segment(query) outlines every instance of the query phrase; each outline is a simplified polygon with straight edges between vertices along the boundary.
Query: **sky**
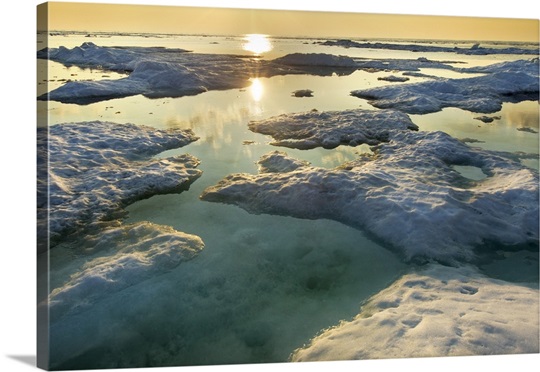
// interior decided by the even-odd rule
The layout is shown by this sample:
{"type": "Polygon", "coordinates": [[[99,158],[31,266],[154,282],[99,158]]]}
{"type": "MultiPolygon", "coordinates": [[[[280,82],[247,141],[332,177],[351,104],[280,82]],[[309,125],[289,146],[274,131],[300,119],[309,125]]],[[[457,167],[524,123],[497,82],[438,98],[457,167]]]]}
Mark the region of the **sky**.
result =
{"type": "Polygon", "coordinates": [[[225,8],[159,5],[134,5],[118,4],[50,2],[48,12],[49,30],[101,31],[122,32],[214,34],[234,35],[256,33],[278,36],[334,37],[355,38],[398,38],[472,40],[529,41],[539,41],[539,19],[478,17],[474,16],[446,16],[379,14],[340,11],[340,12],[301,10],[229,9],[225,8]]]}

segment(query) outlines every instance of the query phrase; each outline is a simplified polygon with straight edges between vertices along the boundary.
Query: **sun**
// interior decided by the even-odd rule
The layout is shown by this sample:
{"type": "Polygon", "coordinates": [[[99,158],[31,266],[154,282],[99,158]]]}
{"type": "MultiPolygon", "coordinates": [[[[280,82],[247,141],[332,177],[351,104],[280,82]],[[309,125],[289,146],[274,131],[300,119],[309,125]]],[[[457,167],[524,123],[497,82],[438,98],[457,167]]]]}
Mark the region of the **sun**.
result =
{"type": "Polygon", "coordinates": [[[267,35],[259,34],[249,34],[244,37],[245,42],[242,46],[243,49],[254,53],[259,54],[270,51],[273,47],[267,35]]]}

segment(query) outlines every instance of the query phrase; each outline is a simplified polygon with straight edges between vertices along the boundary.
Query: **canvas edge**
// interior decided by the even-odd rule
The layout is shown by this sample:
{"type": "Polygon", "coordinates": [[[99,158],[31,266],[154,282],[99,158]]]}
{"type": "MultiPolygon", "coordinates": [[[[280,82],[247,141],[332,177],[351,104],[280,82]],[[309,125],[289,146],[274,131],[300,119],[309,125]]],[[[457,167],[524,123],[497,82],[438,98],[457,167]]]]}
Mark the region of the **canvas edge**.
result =
{"type": "MultiPolygon", "coordinates": [[[[36,178],[37,186],[36,199],[37,203],[36,207],[37,229],[36,233],[37,241],[37,268],[36,277],[37,281],[36,316],[37,325],[36,354],[36,367],[47,370],[49,369],[49,312],[47,304],[47,300],[49,289],[49,253],[48,208],[48,127],[47,119],[41,123],[39,119],[36,122],[36,145],[37,149],[36,178]]],[[[38,32],[48,30],[48,24],[49,8],[48,3],[43,3],[36,6],[36,39],[38,36],[38,32]]],[[[40,69],[36,63],[37,78],[36,85],[37,90],[37,82],[42,81],[47,79],[48,72],[47,68],[44,70],[40,69]]],[[[44,38],[44,47],[48,47],[48,38],[44,38]]]]}

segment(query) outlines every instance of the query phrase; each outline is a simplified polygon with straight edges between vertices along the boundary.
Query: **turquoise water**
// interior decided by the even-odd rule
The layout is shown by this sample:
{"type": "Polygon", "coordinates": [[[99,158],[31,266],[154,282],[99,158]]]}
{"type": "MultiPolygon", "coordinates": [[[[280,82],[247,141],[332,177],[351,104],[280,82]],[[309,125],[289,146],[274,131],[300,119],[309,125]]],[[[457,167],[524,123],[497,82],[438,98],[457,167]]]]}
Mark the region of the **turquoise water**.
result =
{"type": "MultiPolygon", "coordinates": [[[[302,75],[261,78],[254,76],[249,88],[205,93],[190,97],[153,99],[137,96],[100,102],[84,106],[51,102],[38,103],[38,120],[56,123],[98,120],[129,122],[161,128],[192,129],[201,139],[183,148],[162,153],[158,157],[189,153],[200,159],[203,176],[182,194],[162,195],[139,201],[127,207],[128,214],[123,223],[148,221],[200,236],[206,247],[194,260],[183,263],[173,270],[145,281],[92,305],[91,310],[64,319],[52,328],[52,356],[59,368],[78,368],[88,366],[96,368],[206,364],[273,362],[286,361],[292,351],[306,343],[320,331],[356,315],[363,301],[386,287],[411,267],[390,251],[361,232],[333,221],[321,220],[302,220],[289,217],[250,214],[237,207],[199,201],[199,194],[230,173],[257,173],[256,161],[269,151],[278,150],[321,167],[332,168],[371,150],[365,146],[303,151],[273,147],[269,137],[249,132],[247,122],[285,113],[316,110],[372,109],[368,102],[348,95],[351,90],[388,84],[376,79],[390,73],[357,71],[350,75],[322,77],[302,75]],[[312,89],[315,97],[299,98],[290,95],[297,89],[312,89]]],[[[456,109],[446,109],[438,113],[410,116],[421,130],[442,130],[458,138],[473,138],[478,146],[487,149],[538,154],[538,134],[516,130],[524,126],[538,129],[538,101],[504,105],[495,122],[486,124],[474,118],[478,115],[456,109]]],[[[111,36],[92,39],[97,45],[175,46],[201,52],[226,53],[241,52],[242,38],[111,36]]],[[[529,268],[526,275],[511,276],[507,274],[538,263],[538,253],[526,250],[484,258],[481,269],[489,275],[517,282],[539,280],[529,268]]],[[[418,58],[418,54],[407,52],[364,51],[311,45],[303,39],[274,40],[274,48],[263,58],[272,58],[294,51],[313,51],[356,56],[418,58]]],[[[43,91],[62,85],[62,79],[85,79],[122,78],[121,74],[63,66],[54,62],[40,61],[40,66],[48,65],[52,82],[39,88],[43,91]]],[[[70,255],[79,256],[76,242],[57,246],[50,265],[59,272],[70,263],[70,255]]],[[[483,57],[443,55],[444,59],[463,60],[473,66],[519,57],[483,57]]],[[[51,37],[51,46],[76,46],[89,39],[78,35],[51,37]]],[[[476,179],[482,176],[474,169],[459,169],[467,178],[476,179]]],[[[538,168],[538,159],[525,159],[525,165],[538,168]]],[[[448,71],[440,71],[441,76],[448,76],[448,71]]],[[[71,268],[62,274],[70,276],[71,268]]]]}

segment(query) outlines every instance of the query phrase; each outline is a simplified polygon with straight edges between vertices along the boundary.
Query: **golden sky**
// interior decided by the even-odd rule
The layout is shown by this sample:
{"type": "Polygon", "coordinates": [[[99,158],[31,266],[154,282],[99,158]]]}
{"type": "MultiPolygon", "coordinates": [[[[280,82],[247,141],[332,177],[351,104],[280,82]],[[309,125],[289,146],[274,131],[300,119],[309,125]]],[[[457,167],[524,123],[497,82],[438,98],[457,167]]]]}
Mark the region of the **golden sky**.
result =
{"type": "MultiPolygon", "coordinates": [[[[48,30],[62,30],[163,33],[212,34],[238,35],[242,34],[257,33],[279,36],[333,37],[354,38],[401,38],[475,40],[525,41],[539,41],[539,19],[513,19],[446,16],[427,16],[349,13],[279,10],[259,10],[162,6],[141,5],[73,3],[49,2],[48,7],[48,30]]],[[[38,15],[38,21],[43,18],[38,15]]]]}

